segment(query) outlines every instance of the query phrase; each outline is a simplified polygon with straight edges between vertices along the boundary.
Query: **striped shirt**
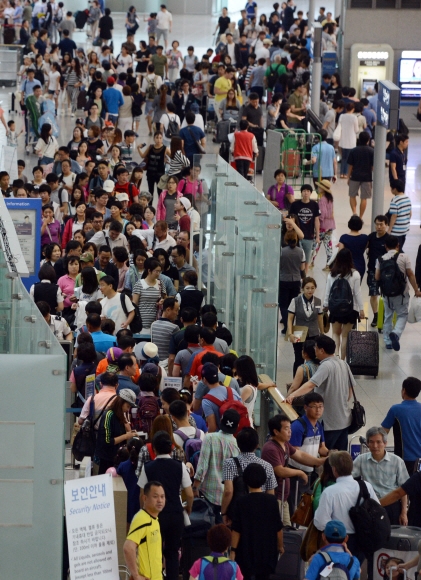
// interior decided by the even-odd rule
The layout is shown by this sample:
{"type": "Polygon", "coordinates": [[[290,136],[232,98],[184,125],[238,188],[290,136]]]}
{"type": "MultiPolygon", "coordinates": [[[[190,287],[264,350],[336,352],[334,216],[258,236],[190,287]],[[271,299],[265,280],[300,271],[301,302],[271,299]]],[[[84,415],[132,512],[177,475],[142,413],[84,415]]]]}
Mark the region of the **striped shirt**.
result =
{"type": "MultiPolygon", "coordinates": [[[[278,485],[272,465],[258,457],[254,452],[239,452],[238,459],[241,467],[243,471],[250,463],[256,463],[263,466],[266,473],[267,478],[265,483],[262,487],[263,492],[264,491],[275,489],[278,485]]],[[[233,458],[229,458],[224,461],[223,466],[223,477],[224,481],[232,481],[239,475],[237,466],[233,458]]]]}
{"type": "Polygon", "coordinates": [[[169,347],[172,335],[180,330],[178,325],[165,318],[161,318],[151,324],[151,340],[158,348],[158,352],[159,360],[162,361],[168,359],[169,355],[169,347]]]}
{"type": "Polygon", "coordinates": [[[389,211],[391,215],[397,215],[396,220],[393,226],[391,233],[392,235],[399,236],[404,235],[408,233],[410,228],[410,221],[412,208],[410,199],[406,195],[402,194],[403,195],[396,195],[392,200],[390,204],[389,211]]]}
{"type": "Polygon", "coordinates": [[[190,163],[187,157],[183,155],[181,151],[177,151],[174,156],[174,157],[170,162],[170,167],[168,173],[169,176],[178,174],[185,168],[190,166],[190,163]]]}
{"type": "Polygon", "coordinates": [[[354,461],[352,475],[355,478],[361,476],[363,480],[371,483],[376,494],[379,499],[398,487],[402,486],[409,477],[407,469],[403,460],[399,457],[386,451],[384,456],[379,462],[373,458],[371,453],[360,454],[354,461]]]}
{"type": "Polygon", "coordinates": [[[154,286],[149,285],[144,279],[140,279],[134,284],[133,293],[139,295],[139,310],[144,328],[150,328],[152,324],[156,319],[158,310],[157,303],[162,298],[162,283],[158,280],[154,286]]]}

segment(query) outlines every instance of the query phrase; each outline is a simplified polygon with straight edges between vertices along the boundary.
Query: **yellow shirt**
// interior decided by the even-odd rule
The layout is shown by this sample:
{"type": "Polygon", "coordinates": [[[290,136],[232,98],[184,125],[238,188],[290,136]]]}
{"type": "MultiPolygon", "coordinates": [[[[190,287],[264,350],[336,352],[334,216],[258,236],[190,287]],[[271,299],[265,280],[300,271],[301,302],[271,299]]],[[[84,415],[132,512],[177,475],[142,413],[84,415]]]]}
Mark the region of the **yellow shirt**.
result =
{"type": "Polygon", "coordinates": [[[138,545],[138,566],[139,574],[153,580],[162,580],[162,543],[159,523],[157,518],[152,517],[146,511],[142,509],[133,518],[127,538],[138,545]]]}
{"type": "MultiPolygon", "coordinates": [[[[214,87],[215,87],[227,93],[232,87],[232,83],[230,79],[226,79],[224,75],[216,80],[214,87]]],[[[215,103],[216,101],[218,103],[227,98],[227,94],[216,94],[216,91],[215,94],[215,103]]]]}

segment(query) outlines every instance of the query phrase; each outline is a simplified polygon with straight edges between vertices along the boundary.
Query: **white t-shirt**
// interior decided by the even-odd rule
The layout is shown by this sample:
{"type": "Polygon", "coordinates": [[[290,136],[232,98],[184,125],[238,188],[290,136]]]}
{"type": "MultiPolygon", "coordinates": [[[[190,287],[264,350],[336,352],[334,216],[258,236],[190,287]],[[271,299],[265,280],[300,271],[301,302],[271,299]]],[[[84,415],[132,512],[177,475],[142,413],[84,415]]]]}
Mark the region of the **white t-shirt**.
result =
{"type": "MultiPolygon", "coordinates": [[[[187,427],[181,427],[178,429],[184,433],[184,434],[190,438],[195,438],[196,428],[191,426],[187,427]]],[[[177,434],[173,432],[174,438],[174,442],[182,448],[183,448],[184,442],[182,438],[177,434]]],[[[203,441],[205,437],[205,435],[203,431],[199,429],[200,437],[201,441],[203,441]]]]}
{"type": "Polygon", "coordinates": [[[174,113],[164,113],[161,117],[159,122],[164,128],[164,135],[168,128],[169,123],[170,119],[172,122],[176,122],[180,128],[181,122],[179,116],[174,113]]]}
{"type": "MultiPolygon", "coordinates": [[[[204,123],[203,116],[200,114],[195,114],[195,120],[193,124],[193,126],[199,127],[204,133],[204,123]]],[[[183,128],[187,127],[187,122],[185,118],[184,118],[181,128],[183,128]]]]}
{"type": "Polygon", "coordinates": [[[60,74],[58,71],[50,71],[48,74],[48,90],[53,91],[59,90],[60,86],[59,84],[60,74]]]}
{"type": "Polygon", "coordinates": [[[61,183],[62,183],[67,186],[72,187],[73,187],[74,183],[76,179],[76,174],[72,172],[70,172],[70,174],[66,176],[62,175],[61,179],[61,183]]]}
{"type": "Polygon", "coordinates": [[[147,93],[150,82],[154,80],[155,82],[155,86],[157,91],[159,90],[163,83],[162,77],[159,76],[154,73],[152,73],[145,76],[142,83],[141,92],[146,93],[147,93]],[[147,79],[149,79],[149,83],[147,79]]]}
{"type": "MultiPolygon", "coordinates": [[[[121,329],[121,325],[128,319],[122,308],[121,303],[120,293],[116,293],[114,297],[110,299],[104,297],[101,302],[102,310],[102,316],[110,319],[115,322],[115,334],[121,329]]],[[[128,296],[125,296],[126,309],[128,313],[132,312],[134,310],[134,306],[128,296]]]]}
{"type": "Polygon", "coordinates": [[[256,57],[256,61],[257,61],[261,58],[265,58],[266,60],[270,58],[270,51],[264,46],[260,47],[255,50],[256,57]]]}
{"type": "Polygon", "coordinates": [[[133,66],[133,56],[129,55],[124,56],[120,54],[117,59],[118,64],[117,69],[117,73],[126,72],[128,68],[133,66]]]}
{"type": "Polygon", "coordinates": [[[167,9],[165,12],[161,11],[158,12],[157,17],[157,28],[161,30],[169,30],[170,26],[172,22],[172,15],[167,9]]]}

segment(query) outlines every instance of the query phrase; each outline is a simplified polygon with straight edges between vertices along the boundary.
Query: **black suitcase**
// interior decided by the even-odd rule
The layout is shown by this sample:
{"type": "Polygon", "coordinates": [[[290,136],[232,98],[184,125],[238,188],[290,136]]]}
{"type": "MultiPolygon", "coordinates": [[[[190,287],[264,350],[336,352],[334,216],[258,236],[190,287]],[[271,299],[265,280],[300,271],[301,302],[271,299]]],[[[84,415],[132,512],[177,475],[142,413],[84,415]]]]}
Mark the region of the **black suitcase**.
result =
{"type": "Polygon", "coordinates": [[[223,143],[228,142],[228,136],[230,132],[230,121],[220,121],[217,123],[216,130],[216,143],[223,143]]]}
{"type": "Polygon", "coordinates": [[[223,142],[220,147],[219,151],[219,155],[228,163],[229,163],[229,155],[230,143],[228,142],[223,142]]]}
{"type": "MultiPolygon", "coordinates": [[[[406,562],[418,555],[418,545],[421,540],[421,528],[413,526],[400,526],[392,525],[390,538],[382,548],[375,552],[373,558],[373,579],[378,580],[382,578],[386,578],[386,574],[384,574],[384,564],[389,557],[395,557],[403,559],[406,562]]],[[[408,575],[412,578],[413,576],[412,572],[416,572],[416,567],[408,571],[408,575]]]]}
{"type": "Polygon", "coordinates": [[[5,25],[3,29],[3,41],[5,45],[10,45],[14,43],[15,39],[15,31],[14,26],[11,26],[5,25]]]}
{"type": "Polygon", "coordinates": [[[357,326],[357,330],[350,331],[348,335],[346,355],[347,361],[353,375],[367,375],[377,377],[379,370],[379,337],[377,332],[368,331],[368,323],[366,318],[366,331],[359,331],[357,326]]]}
{"type": "Polygon", "coordinates": [[[79,29],[83,29],[87,21],[88,17],[89,11],[85,10],[87,11],[78,11],[75,15],[75,20],[76,28],[79,29]]]}
{"type": "Polygon", "coordinates": [[[206,535],[204,538],[192,537],[185,535],[182,540],[182,554],[180,563],[181,565],[183,580],[189,580],[190,575],[189,570],[195,561],[200,558],[210,555],[210,549],[207,543],[206,535]]]}

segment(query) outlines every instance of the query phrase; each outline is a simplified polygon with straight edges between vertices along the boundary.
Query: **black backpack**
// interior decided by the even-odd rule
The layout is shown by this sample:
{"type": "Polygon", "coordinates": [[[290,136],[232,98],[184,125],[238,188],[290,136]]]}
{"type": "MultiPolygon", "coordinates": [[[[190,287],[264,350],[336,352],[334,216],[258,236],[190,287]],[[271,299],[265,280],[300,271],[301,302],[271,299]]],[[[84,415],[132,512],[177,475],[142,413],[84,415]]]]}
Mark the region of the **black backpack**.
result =
{"type": "Polygon", "coordinates": [[[267,82],[268,88],[273,89],[276,85],[279,79],[279,72],[278,74],[280,64],[276,64],[276,68],[274,70],[272,67],[272,63],[269,68],[269,74],[267,77],[267,82]]]}
{"type": "MultiPolygon", "coordinates": [[[[133,319],[130,325],[130,330],[135,334],[141,332],[143,325],[141,316],[137,305],[132,302],[134,309],[135,314],[133,319]]],[[[122,308],[126,316],[129,314],[127,310],[125,301],[126,295],[131,299],[130,293],[127,289],[123,289],[120,294],[120,299],[122,308]]]]}
{"type": "Polygon", "coordinates": [[[227,515],[232,521],[233,517],[236,503],[242,497],[248,494],[248,487],[245,483],[243,477],[243,470],[240,463],[239,459],[235,456],[233,459],[236,465],[238,474],[233,481],[233,494],[232,499],[228,507],[227,511],[227,515]]]}
{"type": "Polygon", "coordinates": [[[406,288],[406,280],[405,276],[398,266],[397,261],[400,252],[396,252],[396,254],[391,258],[385,260],[381,257],[379,257],[380,273],[380,286],[383,297],[395,297],[401,295],[403,296],[406,288]]]}
{"type": "Polygon", "coordinates": [[[336,317],[346,317],[351,315],[353,311],[353,297],[350,285],[346,278],[338,277],[333,282],[329,295],[328,306],[330,314],[336,317]]]}
{"type": "Polygon", "coordinates": [[[165,133],[165,136],[170,139],[170,138],[174,137],[179,136],[180,127],[179,126],[175,119],[171,121],[171,119],[167,113],[167,116],[169,120],[168,127],[165,133]]]}
{"type": "Polygon", "coordinates": [[[349,515],[355,529],[355,534],[359,548],[366,554],[372,554],[376,551],[385,546],[391,535],[391,524],[386,510],[376,501],[370,497],[365,481],[357,480],[360,490],[357,501],[354,507],[350,508],[349,515]]]}

